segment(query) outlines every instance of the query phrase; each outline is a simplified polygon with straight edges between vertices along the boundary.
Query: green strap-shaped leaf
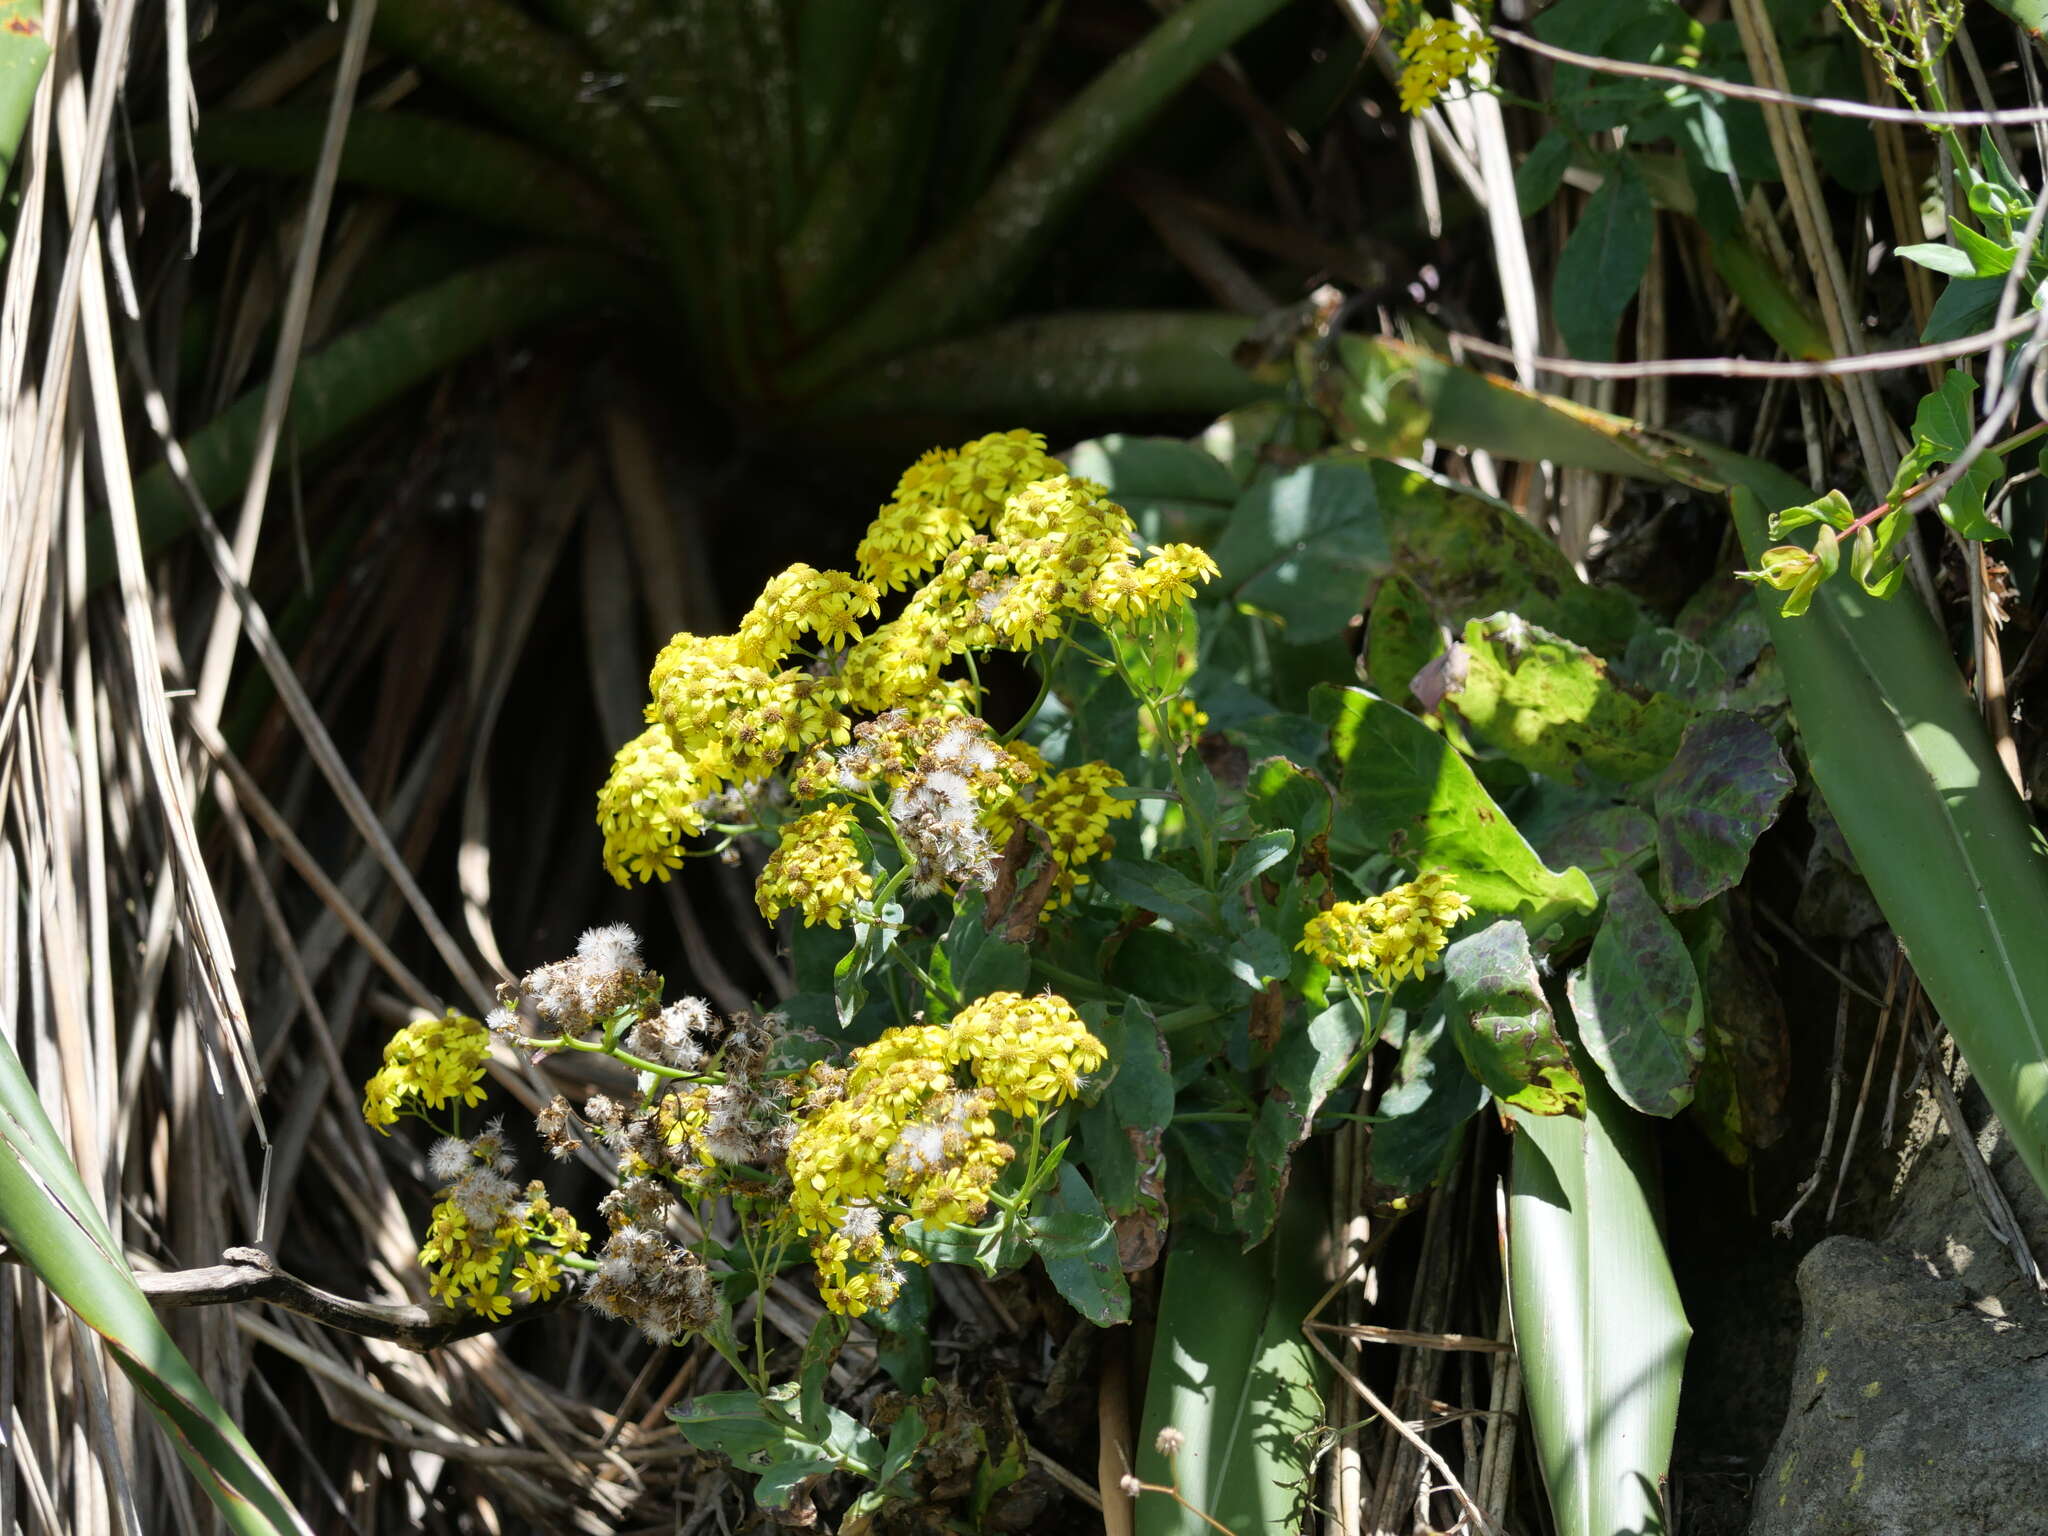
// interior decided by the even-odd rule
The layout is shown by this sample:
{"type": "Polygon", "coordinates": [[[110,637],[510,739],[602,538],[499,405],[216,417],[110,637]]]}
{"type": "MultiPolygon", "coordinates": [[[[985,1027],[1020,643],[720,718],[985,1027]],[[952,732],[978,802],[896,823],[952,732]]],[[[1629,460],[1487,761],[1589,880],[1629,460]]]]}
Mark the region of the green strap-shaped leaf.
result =
{"type": "MultiPolygon", "coordinates": [[[[1317,1446],[1325,1371],[1303,1335],[1302,1323],[1325,1285],[1317,1265],[1302,1260],[1323,1242],[1327,1194],[1305,1177],[1289,1193],[1276,1236],[1247,1253],[1235,1237],[1180,1223],[1166,1262],[1137,1456],[1136,1474],[1149,1483],[1174,1483],[1192,1506],[1242,1536],[1297,1530],[1317,1446]],[[1180,1430],[1185,1444],[1171,1467],[1153,1446],[1155,1434],[1168,1425],[1180,1430]]],[[[1214,1527],[1168,1498],[1148,1494],[1136,1501],[1137,1536],[1214,1536],[1214,1527]]]]}
{"type": "Polygon", "coordinates": [[[0,1038],[0,1240],[17,1253],[60,1300],[99,1335],[230,1529],[242,1536],[272,1536],[309,1532],[290,1500],[160,1323],[102,1222],[11,1048],[0,1038]]]}
{"type": "Polygon", "coordinates": [[[1543,1117],[1516,1112],[1508,1239],[1510,1302],[1530,1421],[1558,1536],[1664,1536],[1669,1529],[1663,1497],[1675,1429],[1684,1356],[1690,1334],[1658,1228],[1655,1157],[1639,1118],[1617,1101],[1596,1073],[1588,1073],[1585,1118],[1543,1117]]]}

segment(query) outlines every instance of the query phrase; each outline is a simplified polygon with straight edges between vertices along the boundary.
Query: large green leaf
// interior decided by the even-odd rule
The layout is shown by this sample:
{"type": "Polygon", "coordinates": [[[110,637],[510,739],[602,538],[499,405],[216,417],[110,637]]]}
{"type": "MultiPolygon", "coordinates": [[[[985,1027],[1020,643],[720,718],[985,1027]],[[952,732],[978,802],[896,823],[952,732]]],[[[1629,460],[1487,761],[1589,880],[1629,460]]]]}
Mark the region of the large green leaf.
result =
{"type": "Polygon", "coordinates": [[[1393,1085],[1379,1099],[1368,1147],[1372,1180],[1402,1193],[1416,1192],[1443,1177],[1462,1143],[1464,1125],[1484,1106],[1491,1094],[1470,1071],[1452,1032],[1456,1025],[1449,1019],[1440,997],[1420,1018],[1411,1019],[1402,1040],[1393,1085]]]}
{"type": "MultiPolygon", "coordinates": [[[[292,431],[301,454],[316,452],[373,412],[494,338],[602,303],[632,289],[631,273],[617,263],[592,253],[548,251],[519,254],[455,277],[400,301],[303,360],[295,378],[289,407],[292,431]]],[[[199,496],[214,509],[242,491],[261,422],[263,390],[252,390],[184,443],[191,475],[199,496]]],[[[137,479],[136,503],[145,553],[160,547],[188,526],[192,515],[183,489],[161,464],[137,479]]],[[[103,521],[89,531],[89,557],[95,582],[113,575],[111,533],[103,521]]]]}
{"type": "Polygon", "coordinates": [[[1559,1035],[1523,926],[1512,919],[1503,919],[1450,945],[1444,956],[1445,994],[1457,1045],[1476,1078],[1502,1102],[1536,1115],[1581,1114],[1584,1109],[1584,1086],[1559,1035]]]}
{"type": "Polygon", "coordinates": [[[1596,901],[1589,879],[1575,868],[1559,873],[1547,869],[1459,755],[1421,720],[1362,690],[1325,687],[1318,687],[1311,702],[1318,719],[1331,728],[1332,749],[1344,766],[1335,838],[1347,838],[1354,846],[1389,853],[1413,869],[1446,868],[1478,912],[1518,918],[1536,936],[1565,915],[1592,911],[1596,901]]]}
{"type": "Polygon", "coordinates": [[[966,215],[915,255],[866,309],[836,332],[786,378],[789,390],[801,396],[874,360],[988,322],[1028,273],[1069,214],[1107,168],[1182,87],[1248,31],[1277,11],[1286,0],[1189,0],[1123,53],[1030,137],[1000,169],[966,215]]]}
{"type": "Polygon", "coordinates": [[[42,0],[7,0],[0,4],[0,183],[4,183],[12,166],[51,50],[42,27],[42,0]]]}
{"type": "Polygon", "coordinates": [[[1694,907],[1739,883],[1756,840],[1774,821],[1795,780],[1770,732],[1746,715],[1725,713],[1706,717],[1688,729],[1673,761],[1654,787],[1659,864],[1666,906],[1676,909],[1694,907]]]}
{"type": "Polygon", "coordinates": [[[1552,291],[1554,317],[1572,355],[1583,358],[1612,359],[1618,325],[1642,281],[1650,257],[1655,214],[1647,185],[1626,158],[1616,155],[1599,190],[1593,195],[1560,254],[1552,291]]]}
{"type": "Polygon", "coordinates": [[[1670,1528],[1662,1497],[1675,1430],[1683,1361],[1690,1333],[1658,1228],[1656,1160],[1640,1119],[1619,1102],[1596,1073],[1588,1072],[1585,1118],[1545,1117],[1516,1112],[1508,1234],[1509,1295],[1530,1421],[1558,1536],[1664,1536],[1670,1528]]]}
{"type": "Polygon", "coordinates": [[[1236,1182],[1231,1211],[1249,1246],[1266,1239],[1278,1217],[1295,1150],[1307,1138],[1316,1116],[1363,1040],[1365,1021],[1355,1003],[1348,997],[1289,1029],[1269,1063],[1270,1086],[1252,1126],[1247,1166],[1236,1182]]]}
{"type": "Polygon", "coordinates": [[[1633,870],[1624,868],[1613,876],[1605,913],[1584,967],[1571,975],[1568,989],[1585,1045],[1619,1096],[1642,1114],[1673,1116],[1690,1102],[1703,1053],[1703,1001],[1697,976],[1683,941],[1633,870]]]}
{"type": "Polygon", "coordinates": [[[1612,680],[1605,662],[1593,653],[1512,613],[1470,620],[1444,666],[1441,707],[1455,712],[1477,738],[1526,768],[1572,783],[1587,775],[1630,783],[1660,772],[1670,763],[1693,712],[1687,705],[1661,692],[1640,699],[1612,680]]]}
{"type": "MultiPolygon", "coordinates": [[[[1242,1535],[1296,1530],[1321,1420],[1325,1371],[1303,1334],[1303,1323],[1325,1283],[1319,1264],[1303,1260],[1321,1250],[1327,1197],[1303,1178],[1289,1192],[1276,1236],[1247,1253],[1236,1238],[1182,1222],[1167,1259],[1139,1440],[1136,1474],[1149,1483],[1177,1483],[1192,1506],[1242,1535]],[[1171,1468],[1151,1444],[1158,1430],[1168,1425],[1181,1431],[1185,1444],[1171,1468]]],[[[1137,1501],[1137,1536],[1213,1536],[1213,1527],[1162,1495],[1146,1494],[1137,1501]]]]}
{"type": "Polygon", "coordinates": [[[1263,475],[1240,499],[1214,549],[1224,587],[1236,600],[1274,616],[1284,625],[1289,643],[1302,644],[1341,633],[1361,609],[1370,580],[1391,564],[1382,505],[1383,487],[1403,477],[1391,466],[1361,459],[1327,457],[1287,470],[1263,475]]]}

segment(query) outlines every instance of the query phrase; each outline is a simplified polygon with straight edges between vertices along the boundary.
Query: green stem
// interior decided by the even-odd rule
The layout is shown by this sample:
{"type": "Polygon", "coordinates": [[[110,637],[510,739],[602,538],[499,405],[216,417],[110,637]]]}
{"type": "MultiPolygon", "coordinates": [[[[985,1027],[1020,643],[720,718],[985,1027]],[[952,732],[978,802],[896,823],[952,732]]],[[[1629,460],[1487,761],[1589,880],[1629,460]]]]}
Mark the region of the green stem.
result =
{"type": "Polygon", "coordinates": [[[1044,662],[1039,690],[1027,710],[1011,727],[996,738],[998,744],[1007,744],[1017,739],[1035,719],[1050,695],[1058,665],[1070,646],[1070,636],[1064,631],[1051,656],[1044,662]]]}

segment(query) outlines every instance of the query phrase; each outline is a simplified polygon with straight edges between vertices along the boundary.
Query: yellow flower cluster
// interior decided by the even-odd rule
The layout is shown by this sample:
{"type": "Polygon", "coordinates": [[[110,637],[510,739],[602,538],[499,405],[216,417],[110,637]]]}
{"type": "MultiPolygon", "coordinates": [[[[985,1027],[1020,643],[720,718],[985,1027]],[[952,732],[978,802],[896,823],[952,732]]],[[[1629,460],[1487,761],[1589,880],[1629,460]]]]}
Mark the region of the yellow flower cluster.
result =
{"type": "Polygon", "coordinates": [[[443,1019],[419,1019],[399,1030],[384,1047],[382,1068],[365,1084],[363,1110],[365,1120],[383,1135],[407,1108],[440,1109],[452,1099],[473,1107],[487,1096],[481,1085],[490,1046],[490,1034],[482,1023],[450,1009],[443,1019]]]}
{"type": "Polygon", "coordinates": [[[667,726],[656,724],[618,750],[610,776],[600,793],[598,821],[603,832],[605,867],[621,885],[630,885],[633,876],[664,881],[683,863],[682,840],[702,833],[707,823],[700,804],[715,786],[700,783],[691,762],[675,749],[667,726]]]}
{"type": "Polygon", "coordinates": [[[1407,977],[1418,975],[1443,952],[1450,928],[1474,910],[1444,871],[1433,871],[1363,902],[1339,901],[1307,922],[1298,949],[1333,969],[1365,970],[1383,986],[1391,987],[1407,977]]]}
{"type": "Polygon", "coordinates": [[[1045,833],[1052,858],[1058,869],[1049,908],[1068,903],[1077,887],[1088,882],[1089,876],[1078,871],[1080,866],[1107,855],[1115,845],[1107,823],[1134,814],[1134,801],[1114,798],[1109,791],[1126,783],[1120,771],[1100,761],[1082,764],[1047,777],[1020,815],[1045,833]]]}
{"type": "Polygon", "coordinates": [[[897,590],[934,569],[950,549],[987,524],[1012,493],[1034,482],[1064,473],[1064,465],[1046,453],[1043,435],[1019,429],[985,436],[954,450],[930,450],[901,477],[891,502],[881,509],[855,554],[862,573],[887,590],[897,590]]]}
{"type": "Polygon", "coordinates": [[[767,860],[756,886],[757,907],[771,923],[788,907],[800,911],[806,927],[822,923],[836,930],[850,913],[854,903],[872,897],[872,884],[851,831],[855,820],[853,807],[836,803],[802,816],[784,828],[779,845],[767,860]]]}
{"type": "Polygon", "coordinates": [[[496,1201],[479,1210],[475,1201],[452,1194],[433,1207],[427,1237],[418,1257],[429,1272],[429,1290],[444,1306],[466,1306],[479,1316],[495,1319],[509,1315],[514,1291],[536,1301],[550,1299],[563,1283],[557,1252],[583,1252],[588,1240],[569,1211],[549,1203],[541,1180],[527,1184],[523,1201],[496,1201]]]}
{"type": "Polygon", "coordinates": [[[1442,18],[1424,16],[1405,34],[1398,50],[1406,62],[1398,86],[1401,109],[1416,114],[1439,98],[1449,85],[1468,76],[1478,63],[1491,61],[1497,53],[1497,45],[1483,33],[1442,18]]]}
{"type": "Polygon", "coordinates": [[[950,1029],[953,1058],[969,1063],[977,1082],[994,1093],[997,1103],[1014,1117],[1036,1117],[1045,1106],[1061,1104],[1078,1093],[1082,1077],[1101,1068],[1107,1053],[1066,1000],[1049,992],[1032,998],[1012,992],[996,992],[971,1003],[955,1016],[950,1029]]]}
{"type": "Polygon", "coordinates": [[[798,1234],[808,1237],[827,1307],[850,1316],[889,1302],[902,1282],[898,1260],[918,1261],[918,1255],[889,1246],[882,1213],[892,1213],[891,1233],[913,1218],[935,1229],[972,1222],[986,1210],[994,1184],[1016,1151],[997,1135],[993,1112],[1032,1117],[1078,1093],[1081,1077],[1101,1067],[1107,1051],[1062,998],[997,992],[968,1005],[949,1026],[916,1025],[893,1029],[854,1053],[854,1064],[837,1096],[822,1091],[809,1096],[788,1153],[792,1217],[798,1234]],[[955,1076],[965,1064],[975,1085],[963,1090],[955,1076]]]}
{"type": "Polygon", "coordinates": [[[1154,546],[1140,559],[1133,521],[1100,484],[1069,476],[1038,434],[1014,430],[927,455],[907,472],[858,547],[859,576],[797,564],[775,576],[731,635],[678,634],[661,650],[650,676],[649,730],[620,751],[598,801],[607,868],[619,882],[666,878],[680,863],[683,839],[700,834],[708,821],[702,804],[724,786],[769,777],[793,755],[849,742],[853,715],[897,711],[931,719],[970,713],[978,704],[973,684],[943,674],[963,653],[988,648],[1028,649],[1061,635],[1078,618],[1121,630],[1145,624],[1183,605],[1219,572],[1207,553],[1188,545],[1154,546]],[[879,616],[881,592],[913,587],[896,615],[863,633],[862,624],[879,616]]]}

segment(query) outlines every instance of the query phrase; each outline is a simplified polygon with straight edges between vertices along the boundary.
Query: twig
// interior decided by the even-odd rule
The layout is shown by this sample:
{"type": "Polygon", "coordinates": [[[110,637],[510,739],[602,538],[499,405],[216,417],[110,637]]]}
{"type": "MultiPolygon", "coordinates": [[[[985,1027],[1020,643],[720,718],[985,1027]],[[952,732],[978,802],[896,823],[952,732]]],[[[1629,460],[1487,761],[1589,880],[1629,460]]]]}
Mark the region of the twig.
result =
{"type": "Polygon", "coordinates": [[[1495,1533],[1500,1529],[1474,1501],[1441,1455],[1409,1424],[1398,1416],[1312,1332],[1305,1334],[1310,1344],[1332,1367],[1358,1397],[1396,1433],[1409,1443],[1444,1479],[1444,1487],[1457,1500],[1467,1520],[1483,1533],[1495,1533]]]}
{"type": "MultiPolygon", "coordinates": [[[[1536,369],[1564,376],[1620,380],[1683,376],[1778,379],[1799,379],[1881,373],[1949,360],[2031,334],[2037,319],[2029,314],[1970,336],[1907,348],[1818,360],[1773,360],[1730,357],[1657,359],[1629,362],[1593,362],[1546,356],[1532,358],[1536,369]]],[[[1512,349],[1480,338],[1453,331],[1447,339],[1456,346],[1497,361],[1514,362],[1512,349]]]]}
{"type": "Polygon", "coordinates": [[[1879,1013],[1876,1033],[1867,1057],[1855,1107],[1845,1137],[1843,1149],[1825,1220],[1831,1225],[1834,1218],[1864,1114],[1875,1065],[1881,1053],[1886,1033],[1893,1011],[1902,977],[1906,974],[1904,947],[1895,947],[1889,972],[1884,1002],[1879,1013]]]}
{"type": "MultiPolygon", "coordinates": [[[[384,1340],[422,1354],[464,1339],[495,1331],[557,1310],[571,1298],[566,1285],[554,1298],[522,1305],[506,1318],[495,1320],[465,1315],[442,1307],[370,1303],[335,1295],[281,1269],[260,1249],[239,1247],[226,1250],[223,1264],[176,1271],[137,1271],[135,1278],[144,1295],[158,1308],[179,1308],[259,1301],[268,1302],[338,1331],[384,1340]]],[[[12,1253],[0,1252],[0,1259],[12,1259],[12,1253]]]]}
{"type": "Polygon", "coordinates": [[[1920,111],[1879,106],[1843,98],[1812,97],[1781,90],[1723,80],[1682,68],[1628,62],[1587,54],[1549,44],[1510,28],[1494,27],[1491,37],[1538,55],[1601,73],[1659,80],[1718,95],[1868,121],[1923,126],[2019,126],[2048,122],[2048,107],[1982,111],[1920,111]]]}
{"type": "Polygon", "coordinates": [[[1823,1179],[1837,1119],[1841,1094],[1842,1072],[1850,994],[1845,987],[1838,995],[1837,1015],[1829,1071],[1829,1103],[1822,1139],[1812,1174],[1800,1187],[1797,1197],[1784,1216],[1772,1225],[1776,1236],[1789,1237],[1793,1218],[1816,1191],[1823,1179]]]}

